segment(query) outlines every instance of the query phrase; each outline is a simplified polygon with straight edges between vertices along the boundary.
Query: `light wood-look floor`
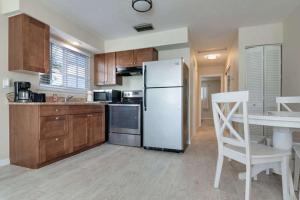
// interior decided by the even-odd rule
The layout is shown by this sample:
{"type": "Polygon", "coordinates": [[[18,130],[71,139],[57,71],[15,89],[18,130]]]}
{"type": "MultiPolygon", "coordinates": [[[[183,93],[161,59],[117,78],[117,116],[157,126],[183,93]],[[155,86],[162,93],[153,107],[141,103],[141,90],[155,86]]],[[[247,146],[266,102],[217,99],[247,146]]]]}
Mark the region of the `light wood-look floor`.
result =
{"type": "MultiPolygon", "coordinates": [[[[241,200],[244,196],[244,182],[238,179],[238,172],[243,171],[243,167],[237,163],[225,161],[221,181],[220,190],[214,190],[213,183],[217,151],[213,129],[210,127],[203,127],[193,139],[193,143],[184,154],[169,153],[153,151],[148,151],[141,149],[109,145],[107,144],[37,170],[30,170],[14,166],[7,166],[0,169],[0,200],[69,200],[73,199],[80,200],[180,200],[241,200]]],[[[253,182],[253,199],[258,200],[281,200],[281,177],[274,175],[269,176],[262,174],[256,182],[253,182]]]]}

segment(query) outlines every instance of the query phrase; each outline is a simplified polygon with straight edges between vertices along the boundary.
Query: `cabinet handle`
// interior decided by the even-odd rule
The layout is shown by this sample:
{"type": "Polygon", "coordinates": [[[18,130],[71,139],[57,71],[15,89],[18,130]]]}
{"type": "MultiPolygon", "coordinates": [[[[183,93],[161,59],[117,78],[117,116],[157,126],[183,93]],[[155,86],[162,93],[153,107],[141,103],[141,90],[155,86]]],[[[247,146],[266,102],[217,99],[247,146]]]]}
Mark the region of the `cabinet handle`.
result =
{"type": "Polygon", "coordinates": [[[54,119],[58,120],[61,118],[57,117],[54,119]]]}
{"type": "Polygon", "coordinates": [[[93,115],[92,114],[88,114],[88,117],[93,117],[93,115]]]}
{"type": "Polygon", "coordinates": [[[58,110],[60,109],[55,109],[56,112],[60,111],[58,110]]]}
{"type": "Polygon", "coordinates": [[[58,141],[59,139],[60,138],[55,138],[55,141],[58,141]]]}

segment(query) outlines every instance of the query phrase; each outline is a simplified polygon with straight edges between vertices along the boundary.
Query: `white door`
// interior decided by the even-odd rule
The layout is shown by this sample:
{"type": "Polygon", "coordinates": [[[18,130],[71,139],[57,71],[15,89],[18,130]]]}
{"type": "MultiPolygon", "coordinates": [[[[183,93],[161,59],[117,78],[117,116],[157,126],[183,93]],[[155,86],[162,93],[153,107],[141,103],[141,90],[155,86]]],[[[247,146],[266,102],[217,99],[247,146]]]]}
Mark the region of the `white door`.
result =
{"type": "MultiPolygon", "coordinates": [[[[261,113],[276,110],[276,97],[281,96],[281,45],[263,45],[265,46],[260,46],[246,49],[246,61],[247,83],[247,89],[250,93],[248,106],[249,108],[249,113],[261,113]]],[[[268,127],[256,126],[251,125],[250,130],[251,134],[268,135],[272,134],[272,128],[268,127]]]]}
{"type": "MultiPolygon", "coordinates": [[[[264,110],[265,112],[270,111],[276,111],[277,109],[276,98],[277,97],[281,96],[281,45],[268,45],[264,47],[264,110]]],[[[272,127],[264,127],[264,134],[268,136],[271,136],[273,131],[272,127]]]]}
{"type": "MultiPolygon", "coordinates": [[[[246,49],[246,74],[247,72],[246,81],[246,87],[248,91],[249,89],[249,95],[248,110],[249,114],[262,114],[264,110],[263,108],[264,92],[264,68],[263,70],[264,64],[264,47],[262,46],[258,46],[260,47],[255,47],[246,49]]],[[[251,135],[252,134],[259,135],[263,135],[263,128],[262,126],[250,125],[249,127],[251,135]]]]}
{"type": "Polygon", "coordinates": [[[168,149],[181,150],[183,149],[182,132],[182,95],[183,89],[179,87],[180,88],[163,88],[147,89],[146,94],[146,110],[144,110],[144,146],[147,147],[161,148],[168,149]]]}
{"type": "Polygon", "coordinates": [[[183,68],[183,64],[182,59],[172,59],[174,60],[170,60],[151,62],[145,62],[144,65],[144,82],[146,87],[171,87],[182,86],[183,84],[182,72],[183,68]]]}

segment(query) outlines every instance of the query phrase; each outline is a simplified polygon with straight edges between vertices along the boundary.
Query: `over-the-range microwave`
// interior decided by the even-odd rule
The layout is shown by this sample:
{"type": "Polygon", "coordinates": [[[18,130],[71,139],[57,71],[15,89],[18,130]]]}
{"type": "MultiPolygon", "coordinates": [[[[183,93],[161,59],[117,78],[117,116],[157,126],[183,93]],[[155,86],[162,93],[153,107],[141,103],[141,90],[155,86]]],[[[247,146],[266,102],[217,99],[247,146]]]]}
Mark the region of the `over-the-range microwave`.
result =
{"type": "Polygon", "coordinates": [[[94,102],[107,102],[111,103],[120,102],[121,100],[121,91],[117,90],[94,90],[93,93],[93,98],[94,102]]]}

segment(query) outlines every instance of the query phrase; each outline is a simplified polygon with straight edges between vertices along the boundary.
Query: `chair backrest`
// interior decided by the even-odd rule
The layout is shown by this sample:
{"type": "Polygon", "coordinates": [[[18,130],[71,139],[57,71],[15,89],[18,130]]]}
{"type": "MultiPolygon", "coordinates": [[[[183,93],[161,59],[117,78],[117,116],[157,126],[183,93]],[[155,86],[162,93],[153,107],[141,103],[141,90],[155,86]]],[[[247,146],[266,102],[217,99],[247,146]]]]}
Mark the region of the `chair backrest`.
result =
{"type": "Polygon", "coordinates": [[[300,96],[295,96],[291,97],[277,97],[276,99],[277,107],[277,111],[281,111],[281,106],[287,110],[289,112],[293,112],[293,110],[286,104],[300,104],[300,96]]]}
{"type": "Polygon", "coordinates": [[[248,112],[247,103],[249,99],[249,91],[241,91],[239,92],[218,93],[212,95],[212,102],[214,122],[216,135],[217,136],[218,144],[219,151],[222,151],[225,144],[233,145],[234,146],[246,148],[245,152],[250,160],[250,146],[249,131],[248,116],[248,112]],[[239,131],[234,128],[231,122],[232,117],[242,106],[243,126],[244,134],[239,133],[239,131]],[[228,129],[230,133],[230,136],[226,135],[226,129],[228,129]],[[228,111],[224,111],[230,107],[231,109],[228,111]],[[233,104],[233,106],[228,106],[228,104],[233,104]]]}

